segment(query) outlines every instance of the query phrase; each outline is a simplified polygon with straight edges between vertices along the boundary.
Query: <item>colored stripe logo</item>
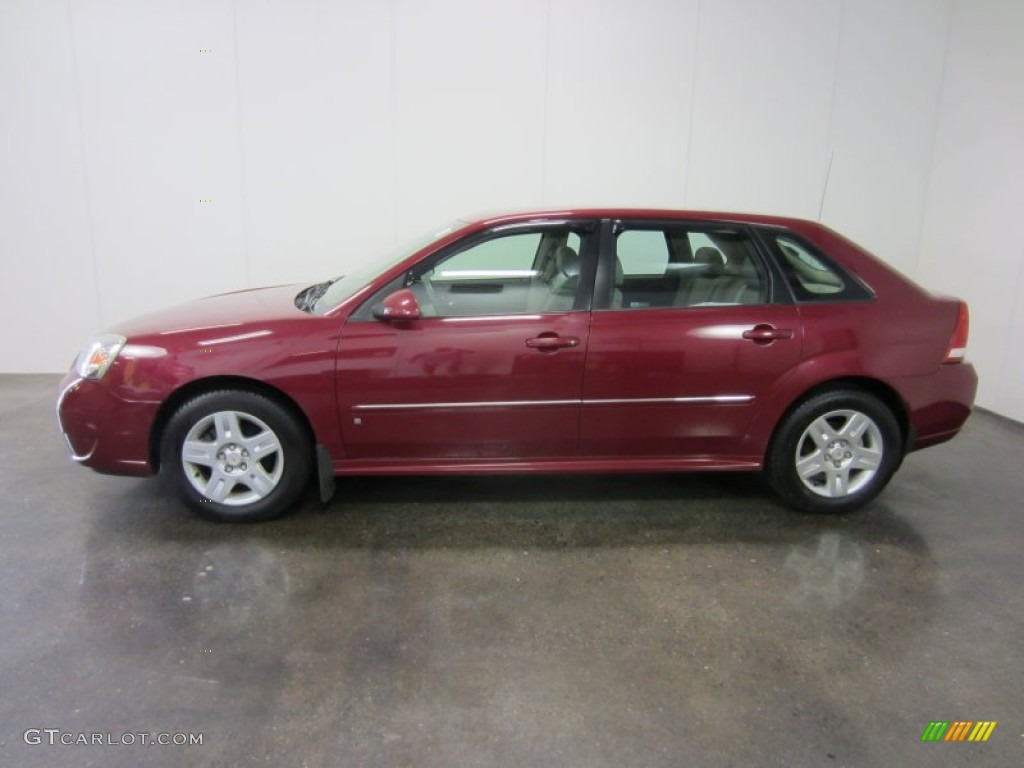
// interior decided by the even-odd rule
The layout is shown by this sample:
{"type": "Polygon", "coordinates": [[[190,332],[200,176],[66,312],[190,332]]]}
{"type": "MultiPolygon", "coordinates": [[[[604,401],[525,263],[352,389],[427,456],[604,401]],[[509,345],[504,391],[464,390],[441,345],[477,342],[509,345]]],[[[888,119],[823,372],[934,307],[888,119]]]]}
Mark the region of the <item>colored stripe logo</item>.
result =
{"type": "Polygon", "coordinates": [[[967,741],[976,742],[983,742],[988,740],[997,724],[997,721],[931,721],[920,738],[922,742],[954,741],[959,742],[967,741]]]}

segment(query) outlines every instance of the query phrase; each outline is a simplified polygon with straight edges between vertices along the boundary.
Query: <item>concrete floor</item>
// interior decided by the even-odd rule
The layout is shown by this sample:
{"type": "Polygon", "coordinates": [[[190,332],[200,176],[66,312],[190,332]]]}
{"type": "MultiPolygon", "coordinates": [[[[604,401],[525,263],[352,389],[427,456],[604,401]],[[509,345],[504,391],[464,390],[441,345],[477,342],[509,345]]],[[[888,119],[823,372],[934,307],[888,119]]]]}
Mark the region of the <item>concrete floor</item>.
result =
{"type": "Polygon", "coordinates": [[[862,513],[842,518],[807,517],[778,507],[755,477],[727,475],[346,480],[328,508],[311,499],[289,519],[257,526],[219,526],[195,519],[155,481],[104,477],[71,465],[52,416],[57,376],[2,376],[0,380],[0,485],[5,523],[0,528],[0,765],[423,766],[844,766],[1021,765],[1024,761],[1024,559],[1023,472],[1024,428],[979,412],[956,441],[910,457],[884,496],[862,513]],[[29,728],[78,733],[202,733],[202,746],[70,746],[24,743],[29,728]],[[998,720],[988,743],[920,743],[929,720],[998,720]]]}

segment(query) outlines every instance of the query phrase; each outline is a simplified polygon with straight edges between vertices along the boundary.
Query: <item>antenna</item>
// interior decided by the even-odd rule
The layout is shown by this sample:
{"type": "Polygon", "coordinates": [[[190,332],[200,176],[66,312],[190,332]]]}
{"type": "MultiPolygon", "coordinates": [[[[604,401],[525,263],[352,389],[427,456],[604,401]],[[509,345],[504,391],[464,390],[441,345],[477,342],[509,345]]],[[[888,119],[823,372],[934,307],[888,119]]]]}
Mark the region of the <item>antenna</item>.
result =
{"type": "Polygon", "coordinates": [[[821,222],[824,205],[826,197],[831,170],[833,163],[835,152],[833,149],[830,153],[823,186],[819,207],[818,215],[817,219],[819,223],[821,222]]]}

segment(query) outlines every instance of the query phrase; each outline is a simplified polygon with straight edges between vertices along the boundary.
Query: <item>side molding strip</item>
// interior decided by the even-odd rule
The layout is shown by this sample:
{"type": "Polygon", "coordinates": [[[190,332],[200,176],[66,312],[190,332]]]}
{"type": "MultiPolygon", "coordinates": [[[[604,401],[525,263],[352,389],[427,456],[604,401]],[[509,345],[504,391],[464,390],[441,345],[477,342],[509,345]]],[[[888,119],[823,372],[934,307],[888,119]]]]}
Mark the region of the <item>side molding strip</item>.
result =
{"type": "Polygon", "coordinates": [[[746,403],[754,400],[754,395],[720,395],[716,396],[678,397],[673,398],[601,399],[583,400],[582,405],[633,404],[709,404],[718,403],[722,404],[735,403],[746,403]]]}
{"type": "Polygon", "coordinates": [[[754,400],[754,395],[718,395],[713,396],[654,398],[629,398],[574,400],[540,400],[416,403],[364,404],[353,406],[353,412],[437,409],[503,408],[511,407],[578,406],[645,404],[737,404],[748,403],[754,400]]]}
{"type": "Polygon", "coordinates": [[[488,408],[546,406],[579,405],[580,400],[524,400],[521,401],[454,402],[375,404],[357,405],[352,408],[356,411],[408,410],[412,409],[448,409],[471,408],[488,408]]]}

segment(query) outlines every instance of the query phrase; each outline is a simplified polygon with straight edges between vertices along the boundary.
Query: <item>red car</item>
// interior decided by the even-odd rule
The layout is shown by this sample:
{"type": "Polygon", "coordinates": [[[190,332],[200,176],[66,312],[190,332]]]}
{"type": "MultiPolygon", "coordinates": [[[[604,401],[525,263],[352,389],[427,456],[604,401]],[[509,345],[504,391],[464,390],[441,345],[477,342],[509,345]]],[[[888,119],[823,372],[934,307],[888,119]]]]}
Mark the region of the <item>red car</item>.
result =
{"type": "Polygon", "coordinates": [[[814,512],[845,512],[866,503],[883,489],[907,453],[956,436],[971,411],[978,379],[964,358],[968,332],[968,306],[955,299],[934,297],[833,230],[809,221],[724,213],[605,209],[518,213],[459,223],[397,256],[321,284],[247,290],[210,297],[123,323],[88,344],[61,385],[57,408],[60,425],[75,461],[101,472],[134,475],[167,472],[185,500],[203,515],[220,520],[256,520],[277,516],[295,502],[315,474],[326,500],[338,475],[466,473],[763,470],[770,485],[791,506],[814,512]]]}

